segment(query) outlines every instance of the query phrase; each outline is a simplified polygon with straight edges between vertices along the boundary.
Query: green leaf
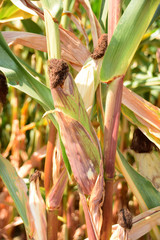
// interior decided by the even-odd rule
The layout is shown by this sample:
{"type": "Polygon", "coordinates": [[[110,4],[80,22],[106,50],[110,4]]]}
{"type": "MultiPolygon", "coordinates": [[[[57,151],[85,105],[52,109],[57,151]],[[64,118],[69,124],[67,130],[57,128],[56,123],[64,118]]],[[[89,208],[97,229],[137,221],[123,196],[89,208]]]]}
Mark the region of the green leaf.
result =
{"type": "Polygon", "coordinates": [[[155,20],[160,16],[160,4],[159,4],[157,9],[149,25],[149,28],[155,20]]]}
{"type": "Polygon", "coordinates": [[[104,57],[101,70],[100,75],[102,81],[107,82],[114,79],[114,77],[125,74],[129,65],[140,42],[159,4],[159,0],[132,0],[129,4],[121,18],[113,35],[104,57]]]}
{"type": "Polygon", "coordinates": [[[28,236],[31,231],[31,222],[28,221],[31,220],[29,216],[28,201],[27,191],[27,187],[24,182],[18,175],[15,169],[8,160],[2,157],[2,155],[0,155],[0,175],[9,192],[11,196],[14,201],[16,207],[24,223],[28,236]]]}
{"type": "Polygon", "coordinates": [[[40,26],[36,23],[30,19],[25,19],[21,21],[26,31],[28,32],[40,34],[43,34],[43,32],[40,26]]]}

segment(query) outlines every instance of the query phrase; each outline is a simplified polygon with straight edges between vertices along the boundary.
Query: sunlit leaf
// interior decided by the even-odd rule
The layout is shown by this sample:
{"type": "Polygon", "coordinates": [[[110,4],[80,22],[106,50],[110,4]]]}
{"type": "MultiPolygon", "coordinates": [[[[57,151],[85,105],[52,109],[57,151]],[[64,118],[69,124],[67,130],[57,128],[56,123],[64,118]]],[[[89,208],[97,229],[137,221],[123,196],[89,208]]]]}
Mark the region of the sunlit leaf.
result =
{"type": "Polygon", "coordinates": [[[132,0],[129,4],[124,13],[120,19],[118,24],[115,30],[109,45],[105,54],[104,59],[102,65],[100,76],[102,81],[107,82],[114,79],[114,77],[125,74],[130,63],[139,44],[158,6],[160,0],[132,0]]]}

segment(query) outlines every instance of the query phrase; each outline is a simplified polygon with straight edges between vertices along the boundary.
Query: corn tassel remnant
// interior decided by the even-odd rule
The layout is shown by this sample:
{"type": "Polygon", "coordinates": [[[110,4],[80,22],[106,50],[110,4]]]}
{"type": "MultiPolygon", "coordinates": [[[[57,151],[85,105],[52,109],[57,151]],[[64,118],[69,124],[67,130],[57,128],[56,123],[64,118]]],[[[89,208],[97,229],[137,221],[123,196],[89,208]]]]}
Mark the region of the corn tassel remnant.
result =
{"type": "Polygon", "coordinates": [[[69,71],[69,68],[67,64],[64,60],[60,59],[51,59],[50,61],[49,59],[48,66],[48,70],[50,82],[50,85],[51,89],[54,88],[58,87],[56,86],[60,86],[62,87],[67,76],[69,71]]]}
{"type": "Polygon", "coordinates": [[[108,35],[106,34],[102,34],[100,38],[98,40],[98,45],[94,50],[94,51],[91,55],[91,57],[95,60],[102,58],[104,56],[106,49],[108,45],[108,35]]]}
{"type": "Polygon", "coordinates": [[[124,209],[121,209],[118,215],[118,224],[125,229],[131,229],[132,227],[132,216],[130,212],[127,208],[122,208],[124,209]]]}

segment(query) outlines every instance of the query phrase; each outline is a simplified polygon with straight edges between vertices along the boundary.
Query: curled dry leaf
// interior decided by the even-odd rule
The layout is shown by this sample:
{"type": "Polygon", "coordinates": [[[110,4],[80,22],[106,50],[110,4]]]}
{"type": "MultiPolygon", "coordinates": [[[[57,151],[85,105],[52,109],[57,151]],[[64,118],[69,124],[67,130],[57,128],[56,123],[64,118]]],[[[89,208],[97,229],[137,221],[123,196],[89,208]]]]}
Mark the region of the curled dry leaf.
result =
{"type": "Polygon", "coordinates": [[[87,34],[83,25],[80,19],[75,15],[69,12],[63,12],[63,15],[67,15],[75,24],[77,28],[83,35],[85,39],[87,45],[87,49],[89,45],[89,40],[87,34]]]}
{"type": "Polygon", "coordinates": [[[104,187],[103,170],[103,163],[101,159],[100,168],[100,173],[97,178],[97,180],[94,187],[89,200],[89,207],[92,218],[97,232],[98,237],[100,237],[100,233],[102,225],[102,220],[103,222],[102,215],[102,208],[104,197],[104,187]]]}
{"type": "Polygon", "coordinates": [[[43,146],[43,147],[33,153],[30,159],[31,160],[28,160],[22,165],[18,171],[18,175],[23,178],[28,174],[29,174],[29,173],[31,169],[36,167],[38,166],[40,161],[46,156],[46,146],[43,146]]]}
{"type": "Polygon", "coordinates": [[[63,159],[61,150],[60,145],[59,138],[57,138],[56,145],[53,152],[53,170],[52,168],[53,174],[52,173],[53,177],[53,184],[57,184],[56,183],[58,180],[61,173],[64,169],[65,167],[63,159]]]}
{"type": "Polygon", "coordinates": [[[96,47],[98,42],[98,38],[100,37],[101,33],[101,28],[99,23],[93,12],[91,8],[90,3],[88,0],[79,0],[79,1],[85,9],[88,15],[90,21],[91,27],[92,36],[93,40],[94,48],[96,47]]]}
{"type": "Polygon", "coordinates": [[[33,234],[34,239],[37,240],[47,240],[47,231],[46,233],[47,226],[46,219],[45,204],[40,192],[39,187],[39,178],[40,174],[37,170],[31,177],[30,180],[29,199],[29,205],[34,221],[35,228],[33,234]]]}
{"type": "Polygon", "coordinates": [[[52,174],[53,184],[49,192],[46,197],[46,204],[48,209],[50,210],[54,210],[59,208],[60,206],[64,191],[65,188],[68,180],[68,176],[63,159],[60,145],[59,137],[57,136],[53,153],[52,162],[52,174]]]}
{"type": "Polygon", "coordinates": [[[122,111],[127,118],[134,124],[153,142],[154,142],[157,147],[160,148],[160,109],[144,99],[139,96],[125,87],[123,87],[122,103],[126,106],[122,107],[122,111]]]}
{"type": "Polygon", "coordinates": [[[62,172],[61,172],[57,181],[53,186],[50,191],[48,195],[47,194],[46,203],[47,208],[51,210],[57,209],[61,206],[60,205],[64,191],[65,188],[68,180],[68,175],[66,169],[64,168],[62,172]]]}

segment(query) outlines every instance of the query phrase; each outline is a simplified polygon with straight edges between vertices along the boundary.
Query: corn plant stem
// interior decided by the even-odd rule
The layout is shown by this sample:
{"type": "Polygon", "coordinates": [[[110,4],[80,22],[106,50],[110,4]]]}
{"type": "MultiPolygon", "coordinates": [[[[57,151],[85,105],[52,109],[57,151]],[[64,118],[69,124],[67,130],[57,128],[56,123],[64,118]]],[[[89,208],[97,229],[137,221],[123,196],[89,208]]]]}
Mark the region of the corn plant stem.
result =
{"type": "Polygon", "coordinates": [[[117,26],[117,24],[120,18],[121,12],[121,0],[109,0],[109,5],[108,20],[108,42],[110,42],[112,36],[116,26],[117,26]]]}
{"type": "Polygon", "coordinates": [[[57,132],[55,127],[52,122],[51,122],[49,126],[49,137],[47,145],[47,149],[45,163],[44,174],[45,172],[44,180],[44,184],[46,196],[47,196],[50,190],[53,183],[52,176],[52,161],[54,146],[55,146],[56,132],[57,132]]]}
{"type": "MultiPolygon", "coordinates": [[[[47,150],[45,162],[44,177],[44,184],[46,196],[46,198],[53,184],[52,175],[52,161],[54,146],[55,146],[56,132],[57,132],[55,127],[52,122],[51,122],[49,126],[49,137],[47,145],[47,150]]],[[[55,214],[55,211],[49,210],[47,210],[47,239],[50,240],[52,239],[55,240],[57,239],[58,225],[57,214],[55,214]]]]}
{"type": "Polygon", "coordinates": [[[58,210],[48,210],[47,213],[47,240],[57,240],[58,226],[59,228],[59,222],[57,218],[58,214],[58,210]]]}
{"type": "Polygon", "coordinates": [[[123,76],[116,79],[112,82],[109,84],[106,100],[105,120],[104,139],[104,169],[105,175],[104,173],[105,181],[105,197],[103,205],[103,221],[101,233],[101,240],[107,240],[110,238],[112,222],[112,205],[113,183],[114,179],[115,163],[115,158],[117,141],[120,112],[122,94],[123,84],[123,76]]]}
{"type": "MultiPolygon", "coordinates": [[[[104,136],[104,167],[105,189],[105,194],[103,206],[103,220],[100,240],[109,240],[111,234],[112,222],[112,211],[113,189],[113,185],[115,166],[115,159],[117,140],[119,123],[122,94],[123,86],[123,76],[115,78],[109,85],[106,98],[105,113],[104,136]]],[[[108,23],[108,43],[110,40],[116,27],[120,17],[121,11],[121,0],[114,0],[116,1],[109,0],[108,23]]]]}
{"type": "MultiPolygon", "coordinates": [[[[59,30],[58,24],[54,22],[51,14],[49,10],[45,9],[44,10],[44,15],[46,31],[47,43],[48,59],[55,58],[60,59],[61,57],[60,41],[59,30]]],[[[48,147],[48,158],[46,162],[46,168],[45,168],[47,172],[45,172],[46,182],[45,181],[47,191],[46,192],[46,198],[51,186],[52,166],[52,159],[53,149],[55,142],[56,128],[55,130],[54,124],[50,125],[50,140],[47,147],[48,147]]],[[[47,213],[47,239],[50,240],[57,240],[58,226],[57,211],[55,210],[49,210],[48,208],[47,213]]]]}
{"type": "Polygon", "coordinates": [[[74,220],[72,214],[74,214],[75,208],[74,209],[75,203],[75,198],[73,193],[69,195],[67,207],[67,223],[68,233],[69,239],[73,239],[73,238],[76,228],[74,220]]]}
{"type": "MultiPolygon", "coordinates": [[[[63,15],[61,19],[61,23],[64,29],[68,29],[67,28],[69,22],[69,18],[65,15],[63,15]]],[[[69,11],[69,8],[71,0],[64,0],[63,3],[63,11],[69,11]]]]}

